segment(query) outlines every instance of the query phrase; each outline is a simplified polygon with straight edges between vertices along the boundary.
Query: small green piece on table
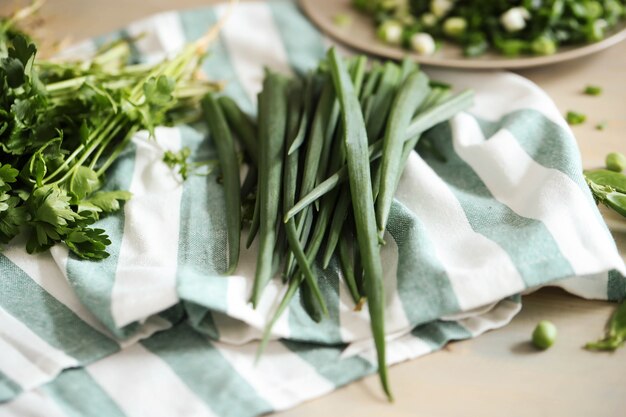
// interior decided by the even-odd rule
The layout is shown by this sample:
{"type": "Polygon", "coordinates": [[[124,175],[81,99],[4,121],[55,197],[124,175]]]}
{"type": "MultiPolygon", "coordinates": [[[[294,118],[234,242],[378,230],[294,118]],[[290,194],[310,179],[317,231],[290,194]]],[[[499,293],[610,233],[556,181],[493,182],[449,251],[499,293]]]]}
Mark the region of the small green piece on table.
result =
{"type": "Polygon", "coordinates": [[[543,350],[547,349],[553,345],[556,339],[557,335],[557,329],[555,325],[549,321],[545,320],[541,320],[537,325],[534,330],[532,334],[532,341],[533,345],[539,349],[543,350]]]}
{"type": "Polygon", "coordinates": [[[605,160],[606,168],[611,171],[617,172],[619,173],[626,170],[626,157],[624,154],[617,152],[612,152],[607,155],[605,160]]]}
{"type": "Polygon", "coordinates": [[[568,111],[566,115],[566,120],[569,125],[578,125],[584,123],[586,120],[586,115],[573,111],[568,111]]]}
{"type": "Polygon", "coordinates": [[[588,85],[584,90],[584,94],[594,96],[599,96],[602,92],[602,88],[598,86],[590,85],[588,85]]]}
{"type": "Polygon", "coordinates": [[[622,302],[616,309],[608,323],[605,337],[595,342],[586,343],[585,348],[589,350],[606,351],[613,351],[622,346],[626,340],[626,302],[622,302]]]}

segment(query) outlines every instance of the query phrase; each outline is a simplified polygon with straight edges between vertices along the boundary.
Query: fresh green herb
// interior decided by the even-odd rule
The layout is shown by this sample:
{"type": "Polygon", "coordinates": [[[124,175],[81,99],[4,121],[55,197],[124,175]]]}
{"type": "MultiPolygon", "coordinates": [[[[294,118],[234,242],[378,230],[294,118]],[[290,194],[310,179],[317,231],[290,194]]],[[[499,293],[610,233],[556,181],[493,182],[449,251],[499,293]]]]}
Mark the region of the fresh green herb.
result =
{"type": "Polygon", "coordinates": [[[566,115],[566,120],[569,125],[578,125],[584,123],[586,120],[586,115],[573,111],[568,111],[566,115]]]}
{"type": "Polygon", "coordinates": [[[183,181],[187,179],[192,175],[208,175],[212,170],[212,168],[219,164],[217,160],[191,162],[191,149],[188,147],[184,147],[177,151],[164,151],[163,161],[167,166],[178,173],[183,181]]]}
{"type": "Polygon", "coordinates": [[[624,345],[626,341],[626,302],[622,302],[616,309],[608,323],[605,337],[595,342],[586,343],[585,348],[589,350],[603,350],[613,351],[624,345]]]}
{"type": "Polygon", "coordinates": [[[606,156],[605,163],[608,170],[614,171],[619,173],[626,170],[626,155],[618,152],[611,152],[606,156]]]}
{"type": "Polygon", "coordinates": [[[594,96],[599,96],[602,92],[602,88],[598,86],[591,85],[587,85],[584,90],[584,94],[594,96]]]}
{"type": "Polygon", "coordinates": [[[549,321],[545,320],[541,320],[537,325],[534,330],[532,334],[532,341],[533,345],[539,349],[543,350],[547,349],[553,345],[556,339],[557,335],[557,329],[555,325],[549,321]]]}
{"type": "Polygon", "coordinates": [[[95,260],[105,258],[109,255],[106,249],[110,242],[104,231],[90,226],[103,215],[120,209],[120,203],[129,199],[131,195],[123,190],[101,191],[107,170],[124,150],[137,130],[146,129],[153,133],[156,126],[175,123],[197,116],[196,105],[203,95],[217,88],[217,84],[195,81],[192,76],[200,59],[200,43],[189,45],[173,58],[153,65],[141,64],[129,65],[130,47],[127,41],[119,41],[106,45],[91,59],[83,62],[50,62],[36,59],[37,47],[14,29],[19,12],[11,19],[0,20],[0,189],[0,242],[7,243],[22,231],[27,234],[26,248],[30,253],[43,251],[62,241],[76,256],[95,260]]]}

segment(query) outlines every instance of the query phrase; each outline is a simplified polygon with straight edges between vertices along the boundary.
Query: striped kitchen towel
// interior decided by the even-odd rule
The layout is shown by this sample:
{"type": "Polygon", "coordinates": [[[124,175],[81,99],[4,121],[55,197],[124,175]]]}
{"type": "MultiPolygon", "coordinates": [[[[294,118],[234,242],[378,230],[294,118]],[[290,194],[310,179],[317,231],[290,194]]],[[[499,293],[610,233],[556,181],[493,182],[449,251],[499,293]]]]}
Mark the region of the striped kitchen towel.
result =
{"type": "MultiPolygon", "coordinates": [[[[157,129],[155,140],[140,132],[109,173],[106,186],[130,190],[134,195],[121,212],[98,222],[111,237],[110,258],[96,263],[76,259],[61,245],[42,255],[27,255],[18,241],[0,253],[0,402],[0,416],[253,416],[294,406],[377,370],[367,312],[355,312],[336,263],[318,273],[331,315],[318,324],[310,321],[297,296],[274,328],[273,339],[259,364],[253,363],[260,333],[285,288],[278,279],[269,285],[256,311],[247,302],[252,283],[255,248],[244,250],[235,276],[219,276],[226,263],[223,193],[215,172],[180,182],[161,161],[164,151],[189,147],[198,161],[216,156],[209,133],[196,125],[157,129]]],[[[400,183],[390,219],[383,256],[387,302],[388,362],[393,364],[437,350],[449,341],[473,337],[506,324],[520,309],[519,293],[545,285],[557,285],[584,298],[619,300],[626,295],[623,262],[584,182],[576,142],[553,103],[538,87],[518,76],[504,72],[475,73],[432,70],[431,77],[476,91],[475,107],[428,132],[447,162],[413,153],[400,183]]],[[[226,92],[248,112],[254,114],[265,66],[284,73],[299,73],[315,67],[331,42],[317,32],[290,1],[241,4],[228,21],[202,69],[213,79],[227,81],[226,92]]],[[[135,44],[136,59],[148,61],[160,59],[203,34],[225,11],[225,5],[189,11],[165,13],[135,23],[120,32],[81,44],[66,54],[87,53],[109,39],[146,33],[135,44]]]]}

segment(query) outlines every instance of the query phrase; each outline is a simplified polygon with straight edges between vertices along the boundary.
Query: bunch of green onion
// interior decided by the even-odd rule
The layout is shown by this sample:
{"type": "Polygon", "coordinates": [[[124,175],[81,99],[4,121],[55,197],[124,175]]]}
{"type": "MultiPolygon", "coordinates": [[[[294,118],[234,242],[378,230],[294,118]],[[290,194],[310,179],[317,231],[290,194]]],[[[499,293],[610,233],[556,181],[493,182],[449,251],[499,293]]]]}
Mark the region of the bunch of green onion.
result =
{"type": "Polygon", "coordinates": [[[225,188],[228,229],[229,273],[236,268],[239,251],[242,212],[252,211],[247,245],[258,239],[258,256],[251,301],[254,306],[258,305],[267,284],[279,272],[288,288],[266,329],[259,353],[263,350],[273,326],[299,290],[306,310],[314,321],[320,321],[328,312],[319,284],[315,265],[324,270],[336,255],[345,282],[357,309],[367,302],[378,356],[379,372],[383,388],[391,399],[385,362],[383,270],[380,252],[394,194],[409,155],[425,131],[470,106],[473,94],[468,91],[452,96],[449,86],[433,82],[409,59],[399,65],[390,62],[368,66],[365,56],[358,56],[345,61],[331,48],[326,59],[316,70],[302,76],[288,77],[271,72],[267,72],[258,101],[258,122],[254,124],[229,97],[214,98],[211,94],[204,101],[208,125],[218,150],[225,188]],[[234,137],[239,137],[249,168],[244,182],[240,185],[234,137]]]}
{"type": "Polygon", "coordinates": [[[403,46],[423,55],[432,55],[440,45],[442,39],[461,45],[466,56],[479,56],[491,48],[506,56],[517,56],[522,54],[541,55],[554,54],[560,46],[593,42],[604,39],[609,31],[621,22],[626,12],[625,0],[353,0],[354,6],[373,16],[378,28],[378,36],[386,43],[403,46]]]}

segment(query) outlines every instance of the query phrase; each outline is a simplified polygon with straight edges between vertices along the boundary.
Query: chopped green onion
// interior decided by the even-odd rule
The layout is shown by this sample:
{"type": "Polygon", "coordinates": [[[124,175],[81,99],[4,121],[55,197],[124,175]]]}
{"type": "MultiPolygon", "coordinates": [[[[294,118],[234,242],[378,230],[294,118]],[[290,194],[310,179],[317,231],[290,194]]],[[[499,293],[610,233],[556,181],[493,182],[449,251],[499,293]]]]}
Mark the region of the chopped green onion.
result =
{"type": "Polygon", "coordinates": [[[598,86],[591,85],[587,85],[584,90],[584,94],[588,95],[597,96],[601,94],[602,92],[602,88],[598,86]]]}
{"type": "Polygon", "coordinates": [[[568,124],[572,125],[576,125],[584,123],[586,121],[586,117],[584,114],[573,111],[568,111],[566,115],[566,120],[568,124]]]}

